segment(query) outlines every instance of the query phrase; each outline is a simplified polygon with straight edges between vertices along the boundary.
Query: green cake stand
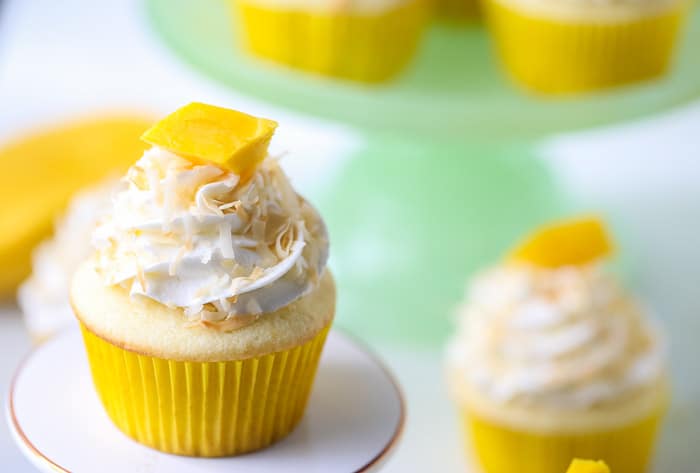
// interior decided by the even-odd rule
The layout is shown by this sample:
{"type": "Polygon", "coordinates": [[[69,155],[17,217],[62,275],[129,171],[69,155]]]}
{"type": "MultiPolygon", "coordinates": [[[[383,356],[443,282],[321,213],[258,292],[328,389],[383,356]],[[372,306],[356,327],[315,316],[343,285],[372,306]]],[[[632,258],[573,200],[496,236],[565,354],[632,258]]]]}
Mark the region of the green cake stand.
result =
{"type": "Polygon", "coordinates": [[[513,86],[502,74],[493,56],[486,31],[478,25],[460,27],[435,25],[431,28],[413,65],[397,80],[382,86],[369,86],[308,75],[251,58],[237,46],[232,15],[227,2],[220,0],[148,0],[147,7],[154,27],[168,45],[183,59],[209,76],[240,91],[282,106],[372,131],[400,131],[413,134],[420,133],[431,137],[490,140],[539,138],[554,133],[615,123],[656,113],[688,102],[700,96],[700,10],[695,10],[688,24],[672,72],[666,77],[656,81],[572,99],[545,99],[527,94],[513,86]]]}
{"type": "Polygon", "coordinates": [[[148,0],[148,15],[161,38],[179,57],[199,71],[237,91],[296,111],[352,126],[363,139],[360,148],[334,177],[318,176],[332,181],[321,194],[310,196],[327,220],[333,247],[331,265],[342,290],[338,310],[338,323],[365,338],[432,347],[440,346],[451,329],[451,315],[463,295],[465,283],[476,270],[497,261],[520,236],[542,222],[580,210],[534,152],[537,141],[553,133],[602,125],[655,113],[700,97],[700,56],[693,46],[700,43],[700,16],[697,11],[688,26],[673,72],[660,81],[574,99],[548,100],[524,94],[505,79],[494,62],[486,32],[480,27],[433,26],[411,68],[396,81],[373,87],[318,77],[276,66],[249,57],[237,47],[231,14],[223,0],[148,0]]]}

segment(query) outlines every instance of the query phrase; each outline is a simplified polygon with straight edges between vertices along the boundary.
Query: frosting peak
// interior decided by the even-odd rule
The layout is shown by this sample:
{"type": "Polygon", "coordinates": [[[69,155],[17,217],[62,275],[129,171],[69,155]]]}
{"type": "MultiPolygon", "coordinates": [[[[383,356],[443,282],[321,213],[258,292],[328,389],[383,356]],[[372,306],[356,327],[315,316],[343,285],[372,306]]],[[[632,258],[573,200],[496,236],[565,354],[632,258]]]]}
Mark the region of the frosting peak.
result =
{"type": "Polygon", "coordinates": [[[546,269],[525,265],[509,265],[490,270],[476,279],[460,312],[460,331],[450,347],[449,357],[478,391],[498,401],[555,408],[584,408],[619,399],[627,393],[653,384],[663,375],[663,353],[659,340],[637,306],[612,278],[597,265],[546,269]]]}
{"type": "Polygon", "coordinates": [[[97,250],[96,267],[106,283],[123,285],[131,294],[149,297],[169,306],[182,308],[190,321],[226,330],[237,328],[262,313],[272,312],[309,292],[324,269],[328,253],[328,244],[325,226],[313,208],[296,194],[276,161],[272,159],[265,160],[247,181],[242,181],[238,175],[211,164],[195,164],[161,148],[155,147],[145,153],[123,180],[122,189],[115,197],[113,211],[96,230],[93,241],[97,250]]]}

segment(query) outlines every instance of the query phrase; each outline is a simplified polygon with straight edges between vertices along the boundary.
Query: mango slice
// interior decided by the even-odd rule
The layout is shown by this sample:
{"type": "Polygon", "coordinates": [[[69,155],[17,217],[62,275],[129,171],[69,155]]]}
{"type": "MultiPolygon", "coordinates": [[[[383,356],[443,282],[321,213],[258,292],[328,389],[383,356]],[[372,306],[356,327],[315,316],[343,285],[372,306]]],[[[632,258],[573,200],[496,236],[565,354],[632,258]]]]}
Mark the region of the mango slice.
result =
{"type": "Polygon", "coordinates": [[[610,468],[602,461],[597,461],[574,459],[566,473],[610,473],[610,468]]]}
{"type": "Polygon", "coordinates": [[[179,109],[154,125],[142,135],[142,140],[152,145],[159,146],[194,162],[210,162],[229,170],[245,178],[251,175],[259,163],[266,157],[268,145],[277,126],[277,122],[251,116],[237,111],[200,103],[192,103],[179,109]]]}
{"type": "Polygon", "coordinates": [[[612,253],[613,245],[602,220],[596,217],[587,217],[557,223],[540,228],[526,239],[509,254],[509,260],[529,263],[539,267],[554,268],[569,265],[583,265],[605,257],[612,253]]]}
{"type": "Polygon", "coordinates": [[[116,115],[98,117],[61,125],[53,128],[35,132],[3,145],[0,149],[0,165],[3,169],[0,179],[0,298],[12,295],[17,286],[30,272],[30,257],[32,248],[51,232],[53,221],[63,210],[74,192],[111,175],[119,176],[140,157],[146,147],[139,139],[140,134],[149,124],[149,118],[116,115]]]}

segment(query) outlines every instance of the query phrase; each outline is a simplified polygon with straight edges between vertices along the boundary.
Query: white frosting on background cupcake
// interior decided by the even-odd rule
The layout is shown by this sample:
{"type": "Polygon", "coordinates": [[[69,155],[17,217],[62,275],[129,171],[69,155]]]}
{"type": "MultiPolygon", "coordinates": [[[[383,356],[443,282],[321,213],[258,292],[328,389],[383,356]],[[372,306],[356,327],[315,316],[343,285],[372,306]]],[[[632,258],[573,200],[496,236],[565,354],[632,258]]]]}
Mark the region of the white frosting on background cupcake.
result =
{"type": "Polygon", "coordinates": [[[56,222],[54,236],[40,244],[34,251],[32,257],[32,274],[18,289],[18,302],[23,313],[28,330],[35,339],[43,339],[75,321],[69,301],[68,290],[71,276],[77,268],[92,253],[91,236],[99,218],[109,209],[112,195],[119,181],[115,178],[81,191],[74,196],[63,217],[56,222]]]}
{"type": "Polygon", "coordinates": [[[448,349],[449,362],[473,389],[496,402],[524,406],[570,409],[586,408],[613,402],[658,382],[664,375],[664,355],[660,338],[631,298],[621,289],[613,278],[596,265],[553,269],[542,269],[524,265],[509,265],[490,270],[479,276],[472,284],[465,302],[459,312],[459,329],[448,349]]]}

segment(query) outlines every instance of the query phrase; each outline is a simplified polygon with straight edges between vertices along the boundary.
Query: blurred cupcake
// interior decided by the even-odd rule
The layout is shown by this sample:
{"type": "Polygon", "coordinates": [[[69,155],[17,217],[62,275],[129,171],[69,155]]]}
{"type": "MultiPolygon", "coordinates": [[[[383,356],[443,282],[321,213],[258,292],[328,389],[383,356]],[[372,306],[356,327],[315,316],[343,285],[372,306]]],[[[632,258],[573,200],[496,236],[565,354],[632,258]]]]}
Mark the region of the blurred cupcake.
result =
{"type": "Polygon", "coordinates": [[[90,239],[98,220],[107,210],[111,201],[111,196],[117,185],[117,180],[108,180],[96,186],[91,187],[76,194],[71,201],[63,217],[56,222],[54,236],[40,244],[34,251],[32,257],[32,274],[20,287],[17,295],[19,306],[23,313],[26,326],[35,344],[44,341],[63,328],[76,323],[69,301],[69,281],[76,269],[91,253],[90,239]]]}
{"type": "Polygon", "coordinates": [[[657,431],[668,402],[668,390],[663,348],[660,336],[637,304],[601,266],[610,249],[601,223],[594,220],[580,220],[561,224],[542,230],[517,250],[508,261],[478,276],[471,286],[467,299],[460,311],[460,326],[448,349],[448,369],[451,391],[461,410],[476,458],[486,473],[557,473],[564,471],[573,457],[604,459],[616,473],[644,473],[649,465],[657,431]]]}
{"type": "Polygon", "coordinates": [[[323,75],[370,83],[386,81],[398,75],[415,55],[427,18],[427,0],[231,0],[238,19],[243,44],[254,55],[295,68],[323,75]]]}
{"type": "Polygon", "coordinates": [[[478,20],[481,16],[481,11],[480,0],[432,0],[434,10],[438,18],[444,19],[450,21],[454,21],[461,22],[478,20]]]}
{"type": "Polygon", "coordinates": [[[549,94],[576,93],[612,87],[656,78],[666,73],[677,45],[682,24],[689,8],[689,0],[486,0],[485,7],[495,44],[505,68],[515,81],[533,91],[549,94]]]}
{"type": "Polygon", "coordinates": [[[203,104],[191,104],[175,112],[145,133],[144,140],[154,145],[128,171],[110,212],[94,233],[96,254],[78,269],[71,285],[71,301],[82,328],[95,386],[110,418],[125,433],[141,443],[166,452],[194,456],[220,456],[235,455],[263,448],[287,435],[302,418],[324,342],[334,316],[335,290],[333,279],[325,267],[329,247],[324,223],[314,209],[294,191],[276,160],[267,157],[267,146],[276,126],[274,122],[203,104]]]}

